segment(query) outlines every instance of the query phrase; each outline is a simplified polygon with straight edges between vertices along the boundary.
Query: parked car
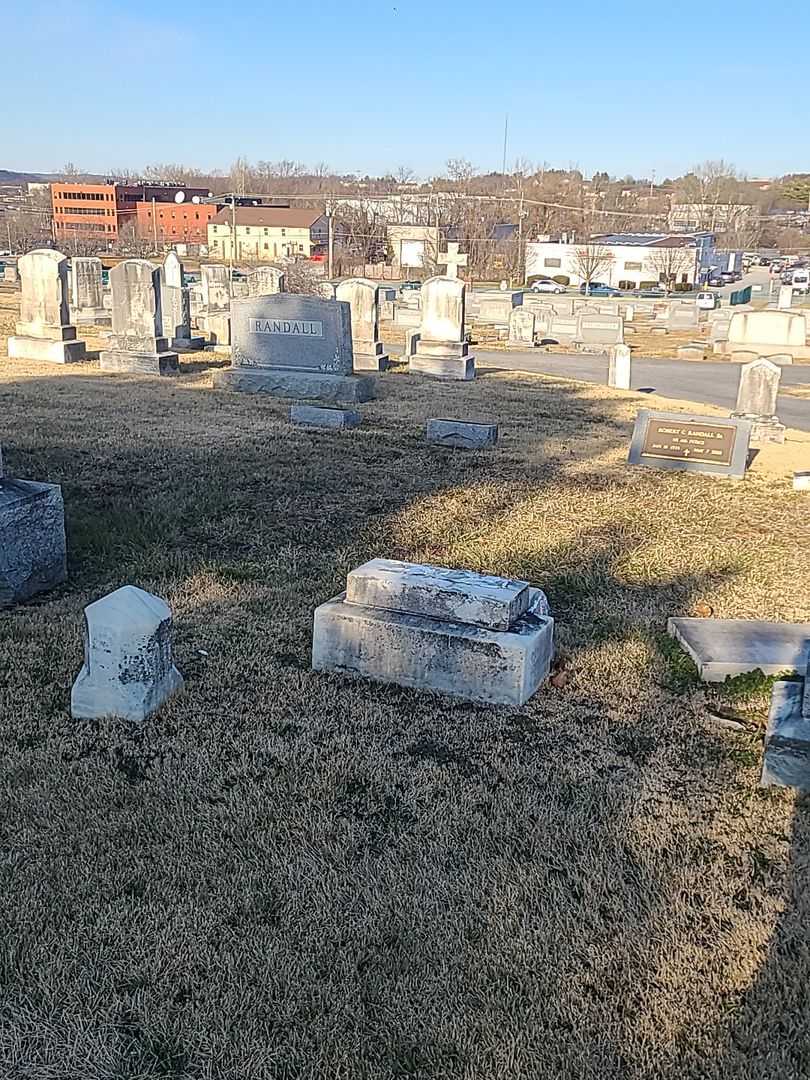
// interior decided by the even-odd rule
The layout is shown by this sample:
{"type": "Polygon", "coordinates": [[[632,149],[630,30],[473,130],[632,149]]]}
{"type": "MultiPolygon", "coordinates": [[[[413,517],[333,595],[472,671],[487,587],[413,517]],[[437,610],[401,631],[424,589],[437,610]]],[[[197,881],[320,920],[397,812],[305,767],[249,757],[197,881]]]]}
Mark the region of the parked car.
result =
{"type": "Polygon", "coordinates": [[[806,294],[810,289],[810,272],[804,266],[793,271],[791,283],[795,291],[802,294],[806,294]]]}
{"type": "Polygon", "coordinates": [[[633,295],[644,298],[663,298],[667,295],[666,290],[660,287],[655,286],[648,288],[634,290],[633,295]]]}
{"type": "Polygon", "coordinates": [[[619,297],[622,295],[621,291],[600,282],[598,285],[591,284],[589,295],[591,296],[614,297],[619,297]]]}
{"type": "Polygon", "coordinates": [[[741,279],[741,275],[735,271],[725,271],[720,274],[720,277],[722,284],[732,284],[741,279]]]}
{"type": "Polygon", "coordinates": [[[400,286],[399,291],[402,292],[413,290],[421,290],[421,281],[410,281],[404,281],[400,286]]]}
{"type": "MultiPolygon", "coordinates": [[[[596,288],[608,288],[607,283],[598,281],[591,281],[589,291],[592,295],[596,288]]],[[[578,287],[581,294],[586,294],[586,283],[584,282],[578,287]]]]}
{"type": "Polygon", "coordinates": [[[720,306],[720,297],[715,293],[708,291],[701,291],[697,294],[695,302],[698,309],[705,309],[712,310],[720,306]]]}
{"type": "Polygon", "coordinates": [[[530,288],[530,292],[560,294],[565,293],[565,287],[552,280],[536,280],[530,288]]]}

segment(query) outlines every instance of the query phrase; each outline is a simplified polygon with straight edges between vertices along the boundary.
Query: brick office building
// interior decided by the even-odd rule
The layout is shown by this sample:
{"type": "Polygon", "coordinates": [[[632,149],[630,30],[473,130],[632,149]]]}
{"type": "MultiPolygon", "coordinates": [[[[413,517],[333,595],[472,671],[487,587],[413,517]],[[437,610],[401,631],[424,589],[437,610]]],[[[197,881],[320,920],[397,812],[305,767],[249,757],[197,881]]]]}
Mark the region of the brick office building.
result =
{"type": "Polygon", "coordinates": [[[217,207],[214,203],[192,202],[165,202],[139,201],[136,206],[136,231],[138,236],[148,240],[157,237],[158,245],[179,243],[194,244],[207,244],[207,225],[217,212],[217,207]]]}
{"type": "Polygon", "coordinates": [[[57,243],[75,238],[97,242],[99,249],[108,249],[131,229],[140,238],[156,240],[159,247],[178,242],[205,244],[207,237],[207,223],[216,212],[216,206],[202,202],[211,195],[207,189],[171,184],[121,184],[110,181],[96,184],[72,182],[55,183],[51,185],[54,231],[57,243]]]}

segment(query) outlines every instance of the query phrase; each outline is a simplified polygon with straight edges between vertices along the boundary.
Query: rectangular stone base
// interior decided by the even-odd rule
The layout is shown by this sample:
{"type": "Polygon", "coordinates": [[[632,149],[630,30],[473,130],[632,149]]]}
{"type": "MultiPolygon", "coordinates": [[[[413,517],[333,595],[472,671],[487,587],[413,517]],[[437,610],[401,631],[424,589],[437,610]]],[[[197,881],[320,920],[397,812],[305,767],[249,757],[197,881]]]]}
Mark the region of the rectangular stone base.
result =
{"type": "Polygon", "coordinates": [[[13,336],[8,338],[7,349],[9,358],[22,359],[62,364],[80,362],[87,359],[85,342],[79,340],[59,341],[30,337],[13,336]]]}
{"type": "Polygon", "coordinates": [[[172,338],[170,345],[172,350],[183,351],[201,351],[205,348],[206,342],[206,338],[199,336],[198,337],[180,338],[172,338]]]}
{"type": "Polygon", "coordinates": [[[348,673],[416,689],[429,690],[480,703],[519,706],[527,702],[547,677],[553,655],[553,618],[527,613],[506,632],[346,603],[344,593],[317,608],[314,616],[313,669],[348,673]]]}
{"type": "Polygon", "coordinates": [[[803,792],[810,792],[810,717],[801,715],[804,687],[802,682],[779,681],[773,684],[771,705],[765,738],[765,745],[761,785],[791,787],[803,792]]]}
{"type": "Polygon", "coordinates": [[[355,351],[353,359],[353,367],[355,371],[367,371],[379,373],[387,370],[389,366],[389,355],[383,353],[378,355],[372,354],[362,354],[355,351]]]}
{"type": "Polygon", "coordinates": [[[176,352],[144,353],[137,353],[114,349],[100,351],[100,370],[122,373],[148,374],[166,376],[179,374],[179,360],[176,352]]]}
{"type": "Polygon", "coordinates": [[[298,426],[307,426],[328,429],[342,430],[358,426],[361,421],[361,415],[355,411],[324,408],[315,406],[295,405],[290,408],[289,418],[291,423],[298,426]]]}
{"type": "Polygon", "coordinates": [[[425,375],[439,379],[462,381],[472,381],[475,376],[475,369],[474,356],[470,355],[453,358],[441,358],[425,356],[418,353],[409,359],[409,373],[425,375]]]}
{"type": "Polygon", "coordinates": [[[78,325],[103,325],[107,326],[111,325],[111,312],[103,308],[96,309],[71,309],[70,313],[72,322],[78,325]]]}
{"type": "Polygon", "coordinates": [[[428,442],[438,445],[466,449],[484,449],[496,445],[498,437],[498,425],[479,423],[448,419],[429,419],[427,423],[426,436],[428,442]]]}
{"type": "Polygon", "coordinates": [[[0,479],[0,608],[23,602],[35,595],[53,588],[67,579],[63,497],[59,486],[28,481],[0,479]]]}
{"type": "Polygon", "coordinates": [[[676,617],[668,619],[667,630],[669,635],[677,640],[695,663],[702,681],[721,682],[728,678],[760,669],[766,676],[805,671],[810,655],[810,623],[773,622],[762,620],[695,618],[688,617],[676,617]]]}
{"type": "Polygon", "coordinates": [[[757,421],[755,420],[752,425],[751,436],[751,442],[756,443],[774,443],[783,444],[785,440],[785,435],[786,429],[784,425],[778,422],[766,421],[757,421]]]}
{"type": "Polygon", "coordinates": [[[370,376],[333,375],[310,371],[248,367],[235,367],[215,373],[213,377],[213,388],[250,393],[264,393],[279,397],[317,400],[329,403],[342,402],[361,402],[372,400],[375,395],[375,380],[370,376]]]}

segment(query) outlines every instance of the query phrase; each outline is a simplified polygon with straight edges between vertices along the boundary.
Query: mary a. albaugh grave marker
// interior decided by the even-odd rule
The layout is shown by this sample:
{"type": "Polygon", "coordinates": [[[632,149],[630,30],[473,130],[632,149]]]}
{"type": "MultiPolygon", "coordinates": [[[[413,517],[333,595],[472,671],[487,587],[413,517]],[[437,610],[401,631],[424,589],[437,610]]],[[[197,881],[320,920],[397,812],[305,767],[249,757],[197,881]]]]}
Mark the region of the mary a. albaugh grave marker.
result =
{"type": "Polygon", "coordinates": [[[733,418],[729,419],[670,412],[658,412],[642,409],[637,416],[628,459],[630,464],[740,479],[744,477],[747,464],[752,425],[750,421],[733,418]]]}

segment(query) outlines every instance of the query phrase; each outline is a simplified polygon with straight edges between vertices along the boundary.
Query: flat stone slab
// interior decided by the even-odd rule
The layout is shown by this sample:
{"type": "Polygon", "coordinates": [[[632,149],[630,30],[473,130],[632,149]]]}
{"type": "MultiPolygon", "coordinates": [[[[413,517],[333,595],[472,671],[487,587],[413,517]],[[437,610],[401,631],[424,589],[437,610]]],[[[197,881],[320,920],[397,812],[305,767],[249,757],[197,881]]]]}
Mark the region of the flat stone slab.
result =
{"type": "Polygon", "coordinates": [[[786,786],[805,792],[810,791],[810,716],[802,714],[802,704],[805,688],[802,682],[778,681],[773,686],[771,704],[765,738],[763,767],[761,781],[762,786],[786,786]]]}
{"type": "Polygon", "coordinates": [[[793,477],[793,489],[797,491],[810,491],[810,471],[806,472],[794,472],[793,477]]]}
{"type": "Polygon", "coordinates": [[[207,338],[200,336],[194,336],[186,338],[178,338],[176,337],[171,339],[171,347],[173,350],[186,351],[202,351],[205,347],[207,338]]]}
{"type": "Polygon", "coordinates": [[[65,581],[67,576],[63,497],[60,486],[20,480],[0,479],[0,608],[27,601],[34,595],[51,589],[65,581]]]}
{"type": "Polygon", "coordinates": [[[388,354],[384,353],[377,354],[367,353],[359,353],[355,350],[353,365],[355,371],[369,371],[379,373],[387,371],[390,366],[390,359],[388,354]]]}
{"type": "Polygon", "coordinates": [[[114,349],[100,351],[100,369],[108,372],[144,374],[164,376],[178,375],[180,371],[177,352],[145,353],[137,353],[114,349]]]}
{"type": "Polygon", "coordinates": [[[86,342],[78,340],[59,341],[41,338],[22,336],[17,335],[8,338],[7,345],[7,351],[9,358],[22,359],[60,364],[67,364],[86,361],[86,342]]]}
{"type": "MultiPolygon", "coordinates": [[[[458,381],[472,381],[475,376],[475,367],[474,356],[470,355],[458,357],[444,358],[415,354],[409,359],[409,373],[414,374],[420,374],[439,379],[458,381]]],[[[420,342],[418,347],[422,347],[420,342]]]]}
{"type": "Polygon", "coordinates": [[[506,630],[528,610],[532,591],[526,582],[468,571],[377,558],[348,573],[347,581],[346,602],[355,604],[469,624],[491,629],[506,630]]]}
{"type": "Polygon", "coordinates": [[[449,419],[428,419],[426,430],[426,438],[429,443],[465,449],[482,449],[495,446],[498,439],[498,425],[449,419]]]}
{"type": "Polygon", "coordinates": [[[361,416],[358,412],[351,410],[341,410],[302,405],[297,405],[290,408],[289,418],[291,423],[300,426],[307,426],[319,428],[342,430],[357,427],[361,422],[361,416]]]}
{"type": "Polygon", "coordinates": [[[675,638],[694,661],[702,680],[708,682],[722,682],[727,678],[759,669],[766,675],[805,672],[810,652],[810,623],[771,622],[762,620],[724,619],[712,619],[677,617],[668,619],[667,628],[669,635],[675,638]]]}
{"type": "Polygon", "coordinates": [[[533,611],[535,602],[545,607],[545,595],[538,590],[529,590],[529,610],[505,632],[346,602],[346,593],[318,607],[314,614],[313,669],[345,673],[412,688],[437,692],[477,703],[520,706],[532,696],[547,677],[553,655],[553,618],[533,611]]]}
{"type": "Polygon", "coordinates": [[[375,397],[375,381],[373,376],[332,375],[311,371],[261,368],[237,367],[213,374],[213,384],[215,388],[248,393],[265,393],[279,397],[317,400],[331,403],[344,402],[353,403],[371,400],[375,397]]]}

